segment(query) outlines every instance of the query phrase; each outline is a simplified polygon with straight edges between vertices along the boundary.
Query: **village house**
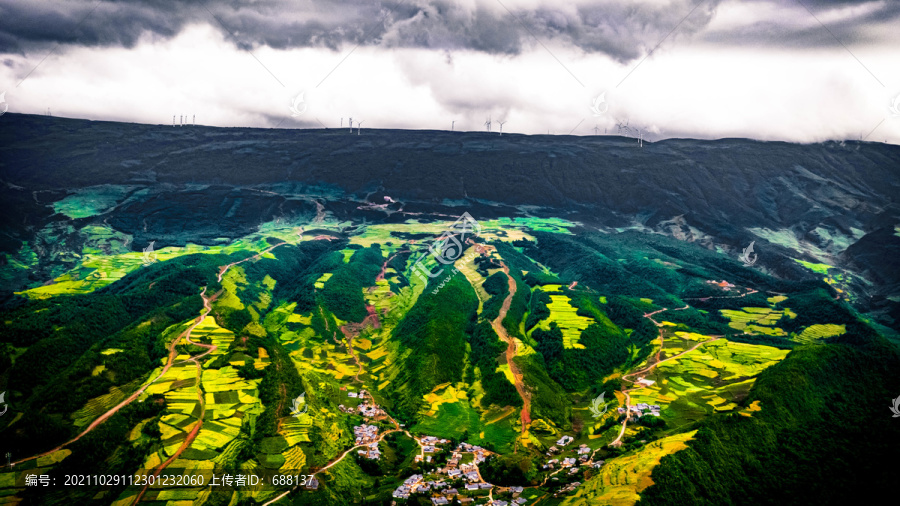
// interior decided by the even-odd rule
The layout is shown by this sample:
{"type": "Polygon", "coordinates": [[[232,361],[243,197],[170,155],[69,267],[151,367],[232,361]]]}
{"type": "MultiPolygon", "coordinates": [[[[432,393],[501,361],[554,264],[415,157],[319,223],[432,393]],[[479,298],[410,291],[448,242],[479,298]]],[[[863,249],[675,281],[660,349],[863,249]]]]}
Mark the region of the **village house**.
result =
{"type": "Polygon", "coordinates": [[[565,446],[572,442],[575,439],[570,436],[566,435],[563,436],[555,443],[560,446],[565,446]]]}
{"type": "Polygon", "coordinates": [[[564,494],[570,492],[574,490],[579,486],[582,484],[579,482],[574,482],[567,485],[562,488],[556,493],[555,492],[554,497],[556,497],[561,494],[564,494]]]}

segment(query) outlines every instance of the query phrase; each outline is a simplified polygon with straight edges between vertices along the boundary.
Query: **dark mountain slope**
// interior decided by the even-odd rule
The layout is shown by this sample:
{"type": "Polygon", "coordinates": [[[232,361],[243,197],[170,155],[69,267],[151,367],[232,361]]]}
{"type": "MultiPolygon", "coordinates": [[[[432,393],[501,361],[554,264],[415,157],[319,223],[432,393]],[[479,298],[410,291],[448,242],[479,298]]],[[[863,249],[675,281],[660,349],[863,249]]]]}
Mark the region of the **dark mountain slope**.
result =
{"type": "Polygon", "coordinates": [[[791,259],[826,263],[864,273],[874,287],[857,280],[848,282],[870,308],[900,314],[889,296],[896,296],[900,282],[897,257],[881,253],[884,242],[897,249],[893,227],[900,223],[900,146],[859,142],[803,145],[735,139],[711,141],[672,139],[638,146],[634,139],[615,136],[533,136],[476,132],[365,130],[359,136],[343,130],[291,130],[143,125],[7,114],[0,121],[0,194],[5,206],[0,221],[0,249],[12,253],[51,222],[67,222],[50,207],[73,190],[102,184],[127,185],[126,196],[96,218],[133,237],[135,249],[157,239],[156,247],[187,242],[211,244],[219,237],[239,237],[258,224],[283,215],[314,216],[317,201],[337,217],[365,216],[368,220],[407,220],[411,213],[458,215],[465,209],[478,219],[527,213],[572,219],[594,228],[636,227],[736,253],[755,240],[761,266],[782,277],[798,278],[810,274],[791,259]],[[393,214],[357,209],[361,201],[387,195],[403,203],[393,214]]]}

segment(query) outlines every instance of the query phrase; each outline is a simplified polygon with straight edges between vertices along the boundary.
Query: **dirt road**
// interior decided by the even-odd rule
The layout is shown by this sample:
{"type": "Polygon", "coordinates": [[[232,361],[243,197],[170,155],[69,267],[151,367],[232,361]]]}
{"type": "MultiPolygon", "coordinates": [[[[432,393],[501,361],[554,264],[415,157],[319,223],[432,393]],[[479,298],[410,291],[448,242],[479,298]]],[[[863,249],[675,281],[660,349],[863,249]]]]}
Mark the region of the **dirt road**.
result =
{"type": "Polygon", "coordinates": [[[506,359],[514,378],[515,387],[523,401],[523,407],[521,411],[522,429],[523,434],[527,429],[527,425],[531,422],[530,413],[530,396],[525,387],[522,374],[514,360],[517,350],[515,339],[509,335],[502,323],[510,308],[512,300],[516,293],[517,286],[514,280],[509,273],[509,269],[504,262],[500,261],[504,273],[508,276],[509,292],[497,316],[492,323],[493,328],[500,338],[507,342],[506,359]]]}

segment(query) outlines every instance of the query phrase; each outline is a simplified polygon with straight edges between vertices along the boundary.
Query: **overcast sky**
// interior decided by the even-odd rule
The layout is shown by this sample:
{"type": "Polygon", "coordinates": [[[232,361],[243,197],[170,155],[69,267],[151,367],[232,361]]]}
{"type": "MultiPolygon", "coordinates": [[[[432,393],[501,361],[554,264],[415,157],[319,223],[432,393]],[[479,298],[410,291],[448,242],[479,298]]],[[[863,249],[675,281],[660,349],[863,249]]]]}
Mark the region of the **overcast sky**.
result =
{"type": "Polygon", "coordinates": [[[446,129],[481,130],[490,116],[494,133],[504,120],[503,132],[591,135],[616,132],[626,123],[632,136],[640,129],[646,138],[685,137],[709,138],[738,137],[802,142],[865,138],[870,141],[900,143],[900,5],[898,1],[791,0],[465,0],[329,1],[319,0],[0,0],[0,85],[9,111],[82,118],[172,125],[172,116],[195,116],[198,125],[311,128],[347,126],[350,116],[371,128],[446,129]]]}

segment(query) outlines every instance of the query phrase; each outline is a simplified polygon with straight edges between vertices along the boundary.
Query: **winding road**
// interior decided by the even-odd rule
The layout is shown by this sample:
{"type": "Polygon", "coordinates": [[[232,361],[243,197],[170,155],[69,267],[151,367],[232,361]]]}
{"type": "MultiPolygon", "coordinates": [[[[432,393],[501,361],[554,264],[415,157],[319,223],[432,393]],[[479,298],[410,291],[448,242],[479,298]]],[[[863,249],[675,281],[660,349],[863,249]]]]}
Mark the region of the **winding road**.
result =
{"type": "Polygon", "coordinates": [[[510,308],[512,300],[516,293],[517,287],[515,281],[509,273],[509,269],[505,262],[500,261],[502,268],[508,279],[509,292],[500,309],[498,316],[493,320],[492,325],[498,336],[508,343],[505,354],[508,365],[513,375],[515,387],[523,401],[523,407],[521,411],[522,433],[526,433],[528,424],[531,422],[530,413],[530,395],[525,387],[523,379],[523,374],[513,360],[516,356],[517,348],[515,338],[509,335],[502,323],[510,308]]]}

